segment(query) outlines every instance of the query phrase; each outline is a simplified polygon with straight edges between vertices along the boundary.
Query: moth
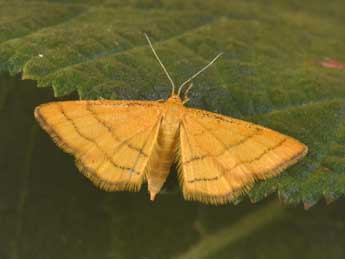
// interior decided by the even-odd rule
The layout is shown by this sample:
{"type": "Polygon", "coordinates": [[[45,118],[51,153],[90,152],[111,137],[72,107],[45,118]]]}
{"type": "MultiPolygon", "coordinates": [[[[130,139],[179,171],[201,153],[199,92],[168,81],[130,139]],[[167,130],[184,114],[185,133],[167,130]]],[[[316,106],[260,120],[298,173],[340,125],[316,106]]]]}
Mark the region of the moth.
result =
{"type": "Polygon", "coordinates": [[[176,94],[175,85],[168,72],[158,56],[148,36],[145,35],[154,55],[164,71],[172,86],[171,96],[165,101],[105,100],[52,102],[36,107],[34,114],[41,126],[64,151],[74,155],[78,169],[97,186],[107,191],[138,191],[146,180],[151,200],[154,200],[165,182],[173,162],[177,163],[178,175],[184,198],[210,204],[225,204],[249,189],[255,181],[269,178],[277,175],[289,166],[295,163],[307,153],[307,146],[295,139],[270,129],[248,122],[203,110],[190,108],[183,106],[189,100],[188,93],[192,86],[192,80],[216,61],[221,54],[217,55],[210,63],[180,85],[176,94]],[[189,84],[182,99],[181,90],[189,84]]]}

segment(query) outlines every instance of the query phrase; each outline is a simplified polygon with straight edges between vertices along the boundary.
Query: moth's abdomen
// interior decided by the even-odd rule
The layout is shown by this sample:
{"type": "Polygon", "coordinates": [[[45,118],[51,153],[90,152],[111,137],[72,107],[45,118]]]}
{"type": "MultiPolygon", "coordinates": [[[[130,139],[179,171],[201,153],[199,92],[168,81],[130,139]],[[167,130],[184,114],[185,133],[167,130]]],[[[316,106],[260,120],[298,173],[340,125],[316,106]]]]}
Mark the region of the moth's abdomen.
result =
{"type": "Polygon", "coordinates": [[[170,169],[175,158],[175,154],[178,137],[179,121],[175,115],[174,117],[174,113],[169,113],[164,117],[163,117],[160,130],[159,129],[158,139],[153,152],[146,175],[148,184],[148,189],[152,200],[162,187],[170,171],[170,169]]]}

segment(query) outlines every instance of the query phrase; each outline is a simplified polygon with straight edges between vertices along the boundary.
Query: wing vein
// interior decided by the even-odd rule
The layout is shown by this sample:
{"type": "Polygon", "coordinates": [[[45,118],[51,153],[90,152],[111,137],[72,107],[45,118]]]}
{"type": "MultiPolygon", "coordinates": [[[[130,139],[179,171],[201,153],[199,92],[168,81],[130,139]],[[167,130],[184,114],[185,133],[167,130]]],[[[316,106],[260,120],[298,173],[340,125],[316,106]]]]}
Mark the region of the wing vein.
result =
{"type": "Polygon", "coordinates": [[[109,133],[115,141],[120,142],[119,148],[122,144],[126,144],[128,148],[132,149],[136,151],[145,157],[149,156],[143,151],[143,150],[135,146],[128,142],[128,140],[132,139],[135,136],[141,133],[144,130],[139,131],[133,135],[125,139],[121,139],[118,135],[116,135],[111,126],[107,125],[92,109],[90,104],[87,103],[86,108],[89,112],[102,126],[106,128],[109,133]]]}
{"type": "Polygon", "coordinates": [[[194,161],[196,160],[203,159],[209,156],[211,157],[215,157],[216,158],[220,156],[234,148],[245,143],[258,134],[263,130],[259,128],[255,128],[255,132],[251,134],[248,135],[242,139],[235,143],[228,145],[224,145],[224,143],[210,130],[197,120],[194,120],[202,127],[223,146],[223,150],[217,154],[212,155],[210,154],[206,154],[199,157],[192,158],[184,163],[189,163],[194,161]]]}
{"type": "MultiPolygon", "coordinates": [[[[138,153],[138,155],[136,157],[135,162],[134,160],[133,170],[135,170],[135,168],[137,165],[140,157],[140,153],[138,153]]],[[[152,134],[152,131],[151,133],[147,138],[143,144],[141,148],[144,149],[146,146],[152,134]]],[[[157,126],[158,128],[160,127],[156,124],[160,123],[161,119],[161,115],[159,118],[152,128],[152,129],[156,129],[157,126]]],[[[157,133],[156,130],[154,131],[155,135],[157,133]]],[[[146,163],[147,165],[147,162],[146,163]]],[[[145,166],[146,168],[146,165],[145,166]]]]}
{"type": "MultiPolygon", "coordinates": [[[[230,172],[234,169],[241,165],[245,164],[249,164],[253,162],[254,161],[260,160],[264,155],[273,150],[279,147],[284,144],[287,140],[287,138],[284,138],[284,139],[274,146],[264,150],[260,155],[253,159],[248,160],[240,161],[237,163],[232,167],[224,171],[224,173],[216,178],[217,177],[207,178],[196,178],[187,182],[191,183],[199,181],[208,181],[217,180],[217,179],[225,174],[230,172]]],[[[287,161],[282,161],[285,162],[287,161]]],[[[292,159],[294,159],[293,157],[292,159]]]]}
{"type": "MultiPolygon", "coordinates": [[[[120,165],[114,162],[112,158],[94,141],[90,138],[84,135],[79,129],[73,120],[73,119],[68,116],[65,111],[63,107],[60,103],[57,103],[60,110],[62,114],[70,123],[78,134],[79,134],[79,136],[96,146],[99,151],[108,159],[113,166],[122,170],[131,172],[131,168],[120,165]]],[[[139,175],[140,173],[141,172],[134,171],[132,172],[139,175]]]]}

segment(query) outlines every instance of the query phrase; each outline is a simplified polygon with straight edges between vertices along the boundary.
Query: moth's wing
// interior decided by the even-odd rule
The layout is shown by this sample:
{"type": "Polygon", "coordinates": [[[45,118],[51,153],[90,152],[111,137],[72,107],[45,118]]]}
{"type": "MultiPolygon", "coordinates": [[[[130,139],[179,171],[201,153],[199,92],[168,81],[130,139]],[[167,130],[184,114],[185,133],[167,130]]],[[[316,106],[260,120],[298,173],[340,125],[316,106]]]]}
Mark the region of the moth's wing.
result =
{"type": "Polygon", "coordinates": [[[81,172],[85,174],[91,181],[101,188],[109,191],[122,190],[139,190],[144,178],[146,167],[156,142],[161,120],[162,111],[160,102],[130,101],[77,101],[55,102],[42,105],[35,109],[35,116],[42,126],[52,137],[57,144],[65,151],[74,155],[76,159],[76,163],[81,172]]]}
{"type": "Polygon", "coordinates": [[[265,179],[276,175],[289,166],[295,163],[307,153],[307,147],[295,139],[264,127],[240,120],[205,111],[194,109],[188,109],[182,121],[180,129],[179,164],[179,174],[182,185],[184,197],[191,200],[196,200],[207,203],[220,204],[228,202],[249,188],[256,179],[265,179]]]}

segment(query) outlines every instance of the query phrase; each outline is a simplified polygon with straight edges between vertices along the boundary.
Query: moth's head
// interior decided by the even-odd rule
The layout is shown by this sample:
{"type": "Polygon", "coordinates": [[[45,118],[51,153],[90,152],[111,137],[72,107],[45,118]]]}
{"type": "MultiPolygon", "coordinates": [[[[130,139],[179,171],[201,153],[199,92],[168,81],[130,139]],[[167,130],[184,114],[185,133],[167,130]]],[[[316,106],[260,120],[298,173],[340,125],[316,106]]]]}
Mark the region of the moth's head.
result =
{"type": "Polygon", "coordinates": [[[183,102],[180,97],[180,96],[176,94],[172,94],[168,99],[167,101],[170,102],[175,103],[182,104],[183,102]]]}

